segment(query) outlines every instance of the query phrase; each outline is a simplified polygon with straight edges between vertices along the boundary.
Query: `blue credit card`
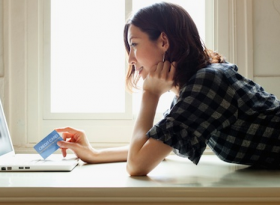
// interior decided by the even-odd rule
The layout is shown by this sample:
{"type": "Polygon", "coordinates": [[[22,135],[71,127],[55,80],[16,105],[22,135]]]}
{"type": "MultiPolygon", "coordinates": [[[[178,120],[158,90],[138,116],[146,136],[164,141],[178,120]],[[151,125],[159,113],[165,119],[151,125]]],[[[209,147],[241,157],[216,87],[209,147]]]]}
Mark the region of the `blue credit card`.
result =
{"type": "Polygon", "coordinates": [[[59,135],[57,131],[53,130],[55,131],[52,132],[43,139],[37,144],[34,147],[35,150],[45,159],[58,149],[59,149],[59,146],[57,144],[58,141],[63,141],[63,138],[59,135]]]}

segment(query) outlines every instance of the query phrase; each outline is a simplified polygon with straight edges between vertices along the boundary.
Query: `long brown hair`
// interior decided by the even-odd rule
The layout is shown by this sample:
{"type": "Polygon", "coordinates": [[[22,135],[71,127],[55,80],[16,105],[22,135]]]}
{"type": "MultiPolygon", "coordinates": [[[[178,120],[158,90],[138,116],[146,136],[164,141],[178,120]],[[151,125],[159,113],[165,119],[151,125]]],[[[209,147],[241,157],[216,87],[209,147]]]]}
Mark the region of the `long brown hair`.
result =
{"type": "MultiPolygon", "coordinates": [[[[169,48],[165,55],[165,59],[171,62],[176,62],[176,72],[174,78],[174,86],[178,86],[180,88],[200,69],[205,67],[210,64],[210,59],[207,50],[202,42],[195,24],[191,17],[185,9],[177,5],[163,2],[164,3],[157,3],[141,9],[130,19],[126,22],[124,29],[124,42],[128,55],[130,51],[130,48],[127,37],[128,30],[130,25],[133,25],[137,27],[142,31],[148,34],[150,41],[156,41],[163,31],[167,36],[169,41],[169,48]]],[[[126,79],[126,83],[127,87],[130,91],[135,88],[138,81],[134,76],[135,72],[134,68],[130,65],[127,72],[126,79]]]]}

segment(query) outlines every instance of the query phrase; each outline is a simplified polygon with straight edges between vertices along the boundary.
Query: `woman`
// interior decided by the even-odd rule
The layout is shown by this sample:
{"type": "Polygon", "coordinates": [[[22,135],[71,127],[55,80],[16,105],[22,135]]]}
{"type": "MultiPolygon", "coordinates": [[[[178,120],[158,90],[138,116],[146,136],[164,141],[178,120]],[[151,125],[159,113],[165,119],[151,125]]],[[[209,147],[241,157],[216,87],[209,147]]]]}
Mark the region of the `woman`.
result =
{"type": "Polygon", "coordinates": [[[141,9],[126,23],[124,31],[124,41],[129,58],[130,67],[127,74],[127,86],[131,89],[135,87],[139,78],[143,78],[143,91],[140,111],[133,132],[130,145],[125,147],[100,150],[96,150],[90,146],[84,132],[71,128],[60,128],[55,130],[63,133],[63,138],[67,141],[57,142],[63,151],[63,155],[66,156],[66,149],[72,149],[81,160],[91,163],[122,161],[127,161],[127,170],[130,175],[146,175],[164,159],[172,150],[180,156],[187,157],[197,165],[207,145],[224,161],[243,164],[266,166],[280,166],[280,160],[280,105],[276,97],[265,92],[260,86],[238,74],[236,66],[225,62],[220,56],[206,49],[202,43],[195,25],[188,13],[179,6],[168,3],[160,3],[141,9]],[[160,96],[167,91],[172,91],[176,95],[172,103],[170,110],[165,113],[164,119],[153,125],[156,109],[160,96]]]}

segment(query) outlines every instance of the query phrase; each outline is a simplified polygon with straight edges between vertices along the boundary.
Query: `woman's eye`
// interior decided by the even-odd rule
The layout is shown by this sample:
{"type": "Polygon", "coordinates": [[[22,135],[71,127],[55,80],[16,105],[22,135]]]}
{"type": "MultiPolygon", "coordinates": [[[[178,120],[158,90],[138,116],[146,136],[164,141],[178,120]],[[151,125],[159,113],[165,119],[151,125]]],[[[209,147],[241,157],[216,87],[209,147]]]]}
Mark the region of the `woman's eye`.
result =
{"type": "Polygon", "coordinates": [[[134,47],[138,44],[134,43],[130,43],[132,44],[129,46],[134,47]]]}

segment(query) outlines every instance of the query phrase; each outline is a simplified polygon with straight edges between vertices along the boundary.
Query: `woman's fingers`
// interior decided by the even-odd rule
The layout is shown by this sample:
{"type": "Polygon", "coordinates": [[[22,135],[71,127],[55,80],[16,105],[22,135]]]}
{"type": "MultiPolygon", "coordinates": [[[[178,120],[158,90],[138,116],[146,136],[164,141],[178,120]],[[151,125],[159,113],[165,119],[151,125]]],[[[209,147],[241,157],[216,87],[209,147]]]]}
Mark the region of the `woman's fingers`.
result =
{"type": "Polygon", "coordinates": [[[66,142],[67,139],[72,138],[74,134],[68,133],[69,132],[64,132],[62,133],[62,137],[66,142]]]}
{"type": "Polygon", "coordinates": [[[160,77],[163,79],[167,80],[170,70],[170,63],[167,61],[166,60],[163,64],[162,72],[160,77]]]}
{"type": "Polygon", "coordinates": [[[61,147],[59,148],[66,149],[70,149],[75,150],[75,148],[79,145],[77,143],[65,141],[58,141],[57,144],[61,147]]]}
{"type": "Polygon", "coordinates": [[[67,155],[67,150],[66,152],[67,148],[61,148],[61,150],[63,157],[66,157],[67,155]]]}
{"type": "Polygon", "coordinates": [[[170,64],[170,69],[167,77],[167,81],[173,81],[176,69],[176,62],[172,62],[171,66],[170,64]]]}
{"type": "Polygon", "coordinates": [[[56,128],[55,130],[58,132],[68,132],[74,134],[78,133],[76,132],[81,132],[81,131],[70,127],[66,127],[64,128],[56,128]]]}
{"type": "Polygon", "coordinates": [[[85,134],[84,131],[78,130],[70,127],[66,127],[64,128],[60,128],[54,129],[58,132],[62,132],[63,141],[58,141],[57,144],[61,149],[62,150],[62,154],[64,157],[68,154],[66,153],[67,149],[68,149],[72,150],[77,156],[83,160],[84,159],[88,159],[88,153],[91,153],[92,151],[90,144],[87,139],[85,134]]]}
{"type": "MultiPolygon", "coordinates": [[[[68,156],[67,155],[67,149],[70,148],[66,145],[68,144],[63,141],[59,141],[57,144],[58,144],[58,147],[59,145],[63,156],[64,157],[68,156]]],[[[71,139],[69,138],[65,138],[63,139],[67,142],[71,141],[71,139]]],[[[65,134],[67,133],[62,133],[65,134]]]]}
{"type": "Polygon", "coordinates": [[[159,62],[155,67],[153,71],[148,74],[152,77],[156,77],[160,79],[163,79],[169,81],[173,81],[173,80],[175,73],[176,66],[176,62],[172,62],[172,65],[170,62],[167,61],[163,62],[159,62]]]}
{"type": "Polygon", "coordinates": [[[156,76],[160,77],[162,71],[163,63],[164,62],[159,62],[156,67],[156,71],[155,72],[156,76]]]}
{"type": "Polygon", "coordinates": [[[159,78],[164,79],[166,80],[170,70],[170,63],[167,61],[163,62],[160,62],[156,65],[154,69],[153,68],[151,73],[150,71],[150,76],[159,78]]]}
{"type": "Polygon", "coordinates": [[[174,75],[175,74],[176,62],[172,62],[172,64],[169,63],[171,62],[165,61],[164,63],[160,63],[161,68],[162,66],[161,71],[159,77],[162,79],[169,81],[173,81],[174,75]]]}
{"type": "Polygon", "coordinates": [[[173,81],[175,70],[176,64],[171,65],[170,62],[166,61],[164,62],[160,62],[155,66],[151,68],[151,70],[145,80],[144,79],[143,89],[150,92],[160,96],[161,95],[171,89],[173,85],[173,81]]]}

